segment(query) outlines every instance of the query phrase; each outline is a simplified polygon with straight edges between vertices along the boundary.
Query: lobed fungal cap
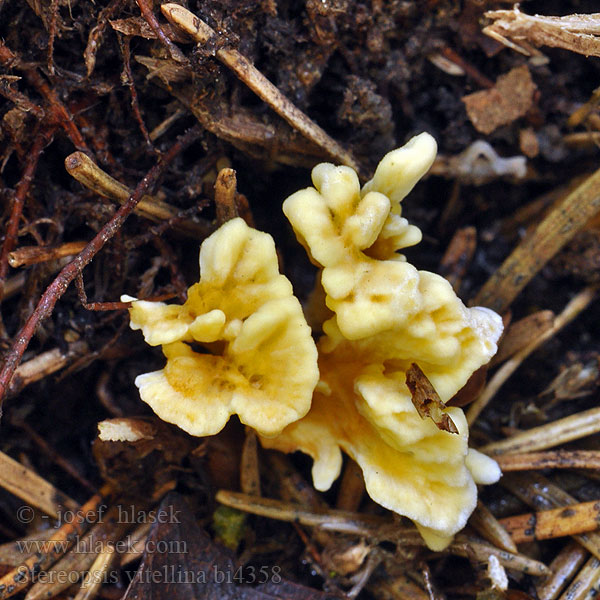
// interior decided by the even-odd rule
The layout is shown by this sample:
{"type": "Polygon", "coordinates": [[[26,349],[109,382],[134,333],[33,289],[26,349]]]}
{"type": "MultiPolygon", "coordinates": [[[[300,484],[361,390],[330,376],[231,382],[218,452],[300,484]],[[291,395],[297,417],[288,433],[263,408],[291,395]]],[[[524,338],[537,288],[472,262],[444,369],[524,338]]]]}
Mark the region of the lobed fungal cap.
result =
{"type": "Polygon", "coordinates": [[[312,172],[314,187],[299,191],[284,202],[284,211],[301,242],[306,246],[314,262],[322,268],[321,278],[327,308],[334,314],[323,323],[324,336],[318,342],[321,379],[308,414],[262,445],[290,452],[299,449],[314,457],[313,478],[317,489],[327,490],[340,473],[342,449],[361,466],[369,496],[381,505],[413,520],[432,549],[444,548],[463,526],[476,505],[476,483],[490,483],[498,479],[501,471],[493,460],[468,448],[468,427],[461,408],[442,409],[457,427],[457,434],[439,429],[431,419],[420,417],[406,383],[406,372],[413,362],[417,364],[436,390],[442,402],[448,401],[466,382],[472,373],[492,357],[503,326],[500,317],[488,309],[465,307],[446,280],[436,274],[417,270],[396,252],[421,240],[420,231],[401,216],[401,201],[433,163],[436,147],[434,139],[423,133],[383,158],[372,179],[360,190],[357,176],[351,169],[327,164],[317,166],[312,172]]]}
{"type": "Polygon", "coordinates": [[[163,420],[174,423],[192,435],[203,436],[215,434],[222,429],[232,414],[264,436],[276,435],[288,424],[302,417],[309,409],[313,390],[318,379],[317,352],[299,302],[293,295],[291,283],[279,272],[274,243],[269,235],[249,228],[242,219],[237,218],[228,222],[203,242],[200,252],[201,280],[189,289],[187,301],[182,306],[135,300],[130,310],[131,329],[141,329],[147,342],[152,345],[161,345],[168,362],[162,370],[137,376],[136,381],[141,396],[163,420]],[[208,353],[196,352],[195,342],[203,345],[208,353]]]}

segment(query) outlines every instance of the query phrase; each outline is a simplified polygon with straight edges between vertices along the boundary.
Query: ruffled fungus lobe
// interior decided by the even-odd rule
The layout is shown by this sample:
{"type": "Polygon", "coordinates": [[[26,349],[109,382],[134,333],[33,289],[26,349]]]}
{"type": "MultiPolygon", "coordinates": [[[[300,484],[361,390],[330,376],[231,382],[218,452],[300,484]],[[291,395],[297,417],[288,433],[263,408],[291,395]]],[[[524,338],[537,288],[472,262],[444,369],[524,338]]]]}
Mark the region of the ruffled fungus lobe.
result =
{"type": "Polygon", "coordinates": [[[279,271],[274,242],[269,235],[249,228],[242,219],[236,218],[228,222],[203,242],[200,252],[200,281],[188,290],[188,298],[184,305],[168,305],[156,302],[134,301],[130,310],[131,328],[141,329],[149,345],[162,345],[168,363],[162,370],[137,376],[136,382],[143,400],[148,403],[160,418],[177,425],[192,435],[205,436],[219,432],[233,413],[263,436],[274,436],[290,423],[304,416],[310,407],[313,390],[318,379],[317,352],[298,300],[294,297],[291,284],[279,271]],[[198,353],[194,347],[201,344],[208,353],[198,353]]]}
{"type": "Polygon", "coordinates": [[[318,341],[320,378],[310,412],[274,438],[261,440],[264,446],[290,452],[299,449],[314,457],[313,476],[316,489],[327,490],[340,473],[343,449],[362,467],[368,494],[381,505],[413,520],[431,549],[442,549],[463,526],[476,505],[476,483],[492,483],[501,476],[495,461],[468,448],[468,427],[461,408],[446,408],[459,434],[439,430],[431,420],[419,417],[405,382],[406,372],[412,363],[418,364],[445,403],[465,384],[470,375],[493,356],[502,327],[500,317],[486,308],[466,308],[443,277],[414,268],[396,251],[419,242],[422,233],[402,217],[400,202],[432,164],[436,151],[434,138],[424,133],[412,139],[407,145],[386,155],[379,165],[372,180],[360,189],[357,175],[351,168],[322,164],[312,170],[313,187],[300,191],[286,200],[283,209],[302,244],[307,248],[313,261],[322,268],[321,280],[332,317],[323,324],[324,336],[318,341]]]}

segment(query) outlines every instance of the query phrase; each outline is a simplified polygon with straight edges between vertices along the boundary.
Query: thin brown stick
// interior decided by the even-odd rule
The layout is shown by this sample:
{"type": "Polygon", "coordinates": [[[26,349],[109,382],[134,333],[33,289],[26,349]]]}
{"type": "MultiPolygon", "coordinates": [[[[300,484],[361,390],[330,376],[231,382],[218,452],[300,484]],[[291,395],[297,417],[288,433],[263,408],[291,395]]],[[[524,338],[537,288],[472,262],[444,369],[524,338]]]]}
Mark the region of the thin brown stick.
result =
{"type": "Polygon", "coordinates": [[[541,310],[525,317],[509,325],[502,338],[499,344],[498,351],[490,362],[490,365],[498,364],[510,357],[547,331],[552,328],[554,322],[555,316],[553,312],[549,310],[541,310]]]}
{"type": "Polygon", "coordinates": [[[25,350],[34,334],[37,326],[51,314],[57,301],[64,293],[69,285],[81,271],[116,233],[133,210],[146,190],[157,181],[160,176],[173,159],[197,137],[200,129],[195,127],[181,137],[146,175],[139,183],[135,190],[125,204],[118,209],[113,216],[95,236],[75,259],[63,268],[41,297],[35,309],[15,339],[5,358],[5,362],[0,372],[0,404],[4,398],[8,386],[25,350]]]}
{"type": "Polygon", "coordinates": [[[452,554],[465,557],[483,562],[488,562],[490,555],[495,556],[502,566],[515,570],[538,576],[546,576],[550,574],[550,571],[546,565],[536,560],[530,558],[522,554],[507,552],[487,543],[469,539],[459,533],[453,543],[448,547],[447,551],[452,554]]]}
{"type": "Polygon", "coordinates": [[[517,548],[509,533],[502,526],[496,518],[482,502],[478,501],[476,509],[472,514],[469,520],[469,524],[484,538],[496,546],[509,552],[516,553],[517,548]]]}
{"type": "Polygon", "coordinates": [[[317,568],[323,571],[321,566],[323,562],[322,556],[315,544],[301,526],[297,523],[292,523],[293,526],[302,542],[305,546],[307,552],[308,552],[317,568]]]}
{"type": "Polygon", "coordinates": [[[131,65],[130,36],[119,36],[120,47],[123,55],[123,63],[124,83],[129,88],[131,99],[131,105],[134,117],[138,123],[141,132],[146,142],[147,146],[151,149],[155,149],[144,121],[141,113],[131,65]]]}
{"type": "Polygon", "coordinates": [[[502,471],[508,472],[511,471],[538,470],[550,468],[569,469],[600,469],[600,451],[596,451],[576,450],[572,451],[564,450],[556,450],[558,451],[535,452],[520,454],[511,454],[501,455],[495,458],[499,465],[502,471]]]}
{"type": "Polygon", "coordinates": [[[572,112],[567,121],[567,125],[572,128],[574,128],[583,123],[592,112],[596,110],[600,101],[600,88],[596,88],[592,93],[589,99],[582,105],[579,108],[572,112]]]}
{"type": "MultiPolygon", "coordinates": [[[[536,510],[545,510],[573,505],[579,503],[576,499],[537,472],[528,473],[510,473],[501,478],[501,484],[522,501],[536,510]]],[[[600,559],[600,532],[590,532],[573,536],[574,540],[595,556],[600,559]]]]}
{"type": "Polygon", "coordinates": [[[292,464],[288,456],[278,452],[267,452],[265,456],[269,469],[268,469],[275,477],[279,494],[282,499],[291,501],[308,507],[316,511],[325,510],[328,506],[321,496],[299,473],[292,464]]]}
{"type": "Polygon", "coordinates": [[[370,553],[365,563],[358,573],[352,577],[355,582],[352,588],[346,592],[346,595],[349,600],[355,599],[366,585],[374,572],[384,559],[384,554],[375,550],[370,553]]]}
{"type": "MultiPolygon", "coordinates": [[[[360,173],[361,169],[359,164],[350,153],[334,140],[321,128],[291,102],[244,56],[235,49],[221,48],[216,51],[217,58],[233,71],[237,77],[292,126],[338,161],[343,164],[351,167],[360,173]]],[[[198,42],[204,44],[211,40],[218,38],[218,34],[210,27],[200,19],[182,6],[172,3],[168,3],[161,6],[162,12],[170,22],[192,36],[198,42]]]]}
{"type": "Polygon", "coordinates": [[[554,600],[583,564],[589,555],[587,551],[575,541],[570,541],[555,558],[550,565],[551,575],[536,584],[536,590],[540,600],[554,600]]]}
{"type": "Polygon", "coordinates": [[[53,130],[44,132],[38,132],[35,138],[27,159],[27,163],[12,200],[10,216],[6,227],[4,243],[0,255],[0,298],[2,298],[4,285],[8,272],[9,262],[9,254],[13,251],[17,244],[17,237],[25,199],[30,189],[39,159],[45,147],[52,140],[53,130]]]}
{"type": "Polygon", "coordinates": [[[590,176],[547,214],[532,234],[527,236],[515,249],[486,283],[473,300],[472,304],[489,307],[500,313],[504,312],[524,287],[540,270],[587,222],[600,211],[600,168],[590,176]]]}
{"type": "MultiPolygon", "coordinates": [[[[81,152],[75,152],[66,157],[64,162],[66,171],[84,186],[102,196],[124,204],[133,192],[126,186],[106,173],[85,154],[81,152]]],[[[175,222],[181,216],[176,208],[167,203],[148,195],[143,195],[134,210],[135,213],[155,222],[161,222],[174,220],[176,229],[187,235],[199,240],[207,236],[210,231],[208,224],[197,223],[191,219],[175,222]]]]}
{"type": "Polygon", "coordinates": [[[55,75],[54,62],[54,44],[56,37],[58,22],[58,18],[59,4],[58,0],[50,0],[50,8],[49,6],[50,17],[48,31],[47,63],[47,67],[50,75],[55,75]]]}
{"type": "MultiPolygon", "coordinates": [[[[234,492],[220,490],[215,497],[217,501],[234,508],[270,518],[319,527],[326,530],[365,536],[381,541],[385,540],[399,544],[420,545],[425,543],[415,529],[400,527],[397,522],[385,517],[329,509],[317,512],[305,508],[298,504],[251,496],[234,492]]],[[[483,556],[485,561],[492,554],[496,555],[502,564],[508,567],[538,575],[549,575],[549,570],[544,564],[519,554],[513,554],[484,543],[473,541],[459,535],[447,550],[451,553],[466,556],[483,556]]]]}
{"type": "Polygon", "coordinates": [[[79,340],[70,344],[65,352],[59,348],[55,348],[42,353],[23,363],[16,369],[11,381],[7,394],[9,397],[14,396],[27,386],[48,376],[60,370],[77,358],[82,356],[89,352],[89,347],[85,341],[79,340]]]}
{"type": "Polygon", "coordinates": [[[475,228],[471,226],[459,229],[455,232],[440,262],[439,272],[443,277],[449,281],[453,288],[458,293],[460,290],[462,280],[473,257],[476,248],[477,238],[477,233],[475,228]]]}
{"type": "Polygon", "coordinates": [[[357,463],[352,459],[348,458],[343,471],[339,490],[336,501],[336,508],[340,510],[351,511],[358,511],[365,493],[365,488],[364,477],[361,469],[357,463]]]}
{"type": "Polygon", "coordinates": [[[152,10],[152,5],[146,0],[136,0],[142,15],[163,45],[166,47],[172,59],[180,63],[187,64],[188,60],[181,51],[169,38],[163,30],[152,10]]]}
{"type": "Polygon", "coordinates": [[[576,132],[564,135],[562,141],[565,145],[571,148],[592,148],[596,146],[600,143],[600,132],[594,131],[584,131],[582,132],[576,132]]]}
{"type": "MultiPolygon", "coordinates": [[[[394,522],[389,518],[371,515],[329,509],[322,512],[316,512],[301,505],[224,490],[218,490],[216,497],[216,501],[233,508],[274,519],[295,522],[310,526],[317,526],[327,530],[363,535],[373,534],[376,528],[383,527],[395,526],[394,522]]],[[[401,535],[401,528],[396,526],[397,531],[401,535]]],[[[415,530],[408,530],[410,534],[415,530]]]]}
{"type": "Polygon", "coordinates": [[[85,246],[88,242],[82,241],[70,242],[61,244],[45,246],[23,246],[9,253],[8,258],[8,262],[11,267],[16,268],[22,266],[27,266],[78,254],[85,246]]]}
{"type": "Polygon", "coordinates": [[[600,579],[600,561],[595,557],[590,557],[574,579],[567,588],[559,600],[588,600],[596,597],[598,589],[598,582],[600,579]]]}
{"type": "Polygon", "coordinates": [[[78,294],[79,301],[86,310],[95,311],[105,311],[124,310],[130,308],[132,302],[122,302],[118,301],[112,302],[88,302],[87,295],[85,291],[82,273],[80,271],[75,278],[75,284],[78,294]]]}
{"type": "Polygon", "coordinates": [[[575,535],[592,531],[598,529],[598,522],[600,518],[600,501],[596,500],[588,502],[573,504],[566,507],[508,517],[500,520],[501,524],[509,533],[516,544],[537,540],[549,539],[571,535],[575,535]]]}
{"type": "Polygon", "coordinates": [[[151,141],[155,141],[161,136],[178,120],[188,113],[183,108],[177,108],[172,114],[167,117],[152,130],[149,134],[151,141]]]}
{"type": "Polygon", "coordinates": [[[261,496],[260,474],[258,456],[258,445],[256,432],[247,426],[246,431],[245,439],[242,451],[240,469],[240,486],[243,492],[250,495],[261,496]]]}
{"type": "MultiPolygon", "coordinates": [[[[268,466],[268,472],[276,484],[281,499],[299,504],[316,512],[329,509],[328,505],[317,492],[294,467],[287,456],[278,452],[267,452],[263,454],[268,466]]],[[[332,544],[332,534],[317,528],[312,531],[311,538],[324,547],[332,544]]],[[[307,548],[315,557],[316,564],[321,564],[321,560],[311,541],[305,541],[306,535],[299,525],[294,524],[298,534],[305,542],[307,548]]]]}

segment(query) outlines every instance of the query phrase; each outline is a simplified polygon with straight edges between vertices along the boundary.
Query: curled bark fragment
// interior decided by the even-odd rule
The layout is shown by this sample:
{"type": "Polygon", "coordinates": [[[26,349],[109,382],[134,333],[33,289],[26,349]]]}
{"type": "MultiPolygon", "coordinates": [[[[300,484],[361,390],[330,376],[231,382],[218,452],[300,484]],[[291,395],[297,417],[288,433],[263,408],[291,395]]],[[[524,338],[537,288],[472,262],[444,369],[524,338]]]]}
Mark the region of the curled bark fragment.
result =
{"type": "Polygon", "coordinates": [[[413,405],[423,420],[429,416],[440,430],[456,434],[460,433],[459,432],[451,417],[445,412],[446,406],[442,401],[430,381],[416,363],[412,363],[410,367],[406,372],[406,384],[411,393],[413,405]]]}

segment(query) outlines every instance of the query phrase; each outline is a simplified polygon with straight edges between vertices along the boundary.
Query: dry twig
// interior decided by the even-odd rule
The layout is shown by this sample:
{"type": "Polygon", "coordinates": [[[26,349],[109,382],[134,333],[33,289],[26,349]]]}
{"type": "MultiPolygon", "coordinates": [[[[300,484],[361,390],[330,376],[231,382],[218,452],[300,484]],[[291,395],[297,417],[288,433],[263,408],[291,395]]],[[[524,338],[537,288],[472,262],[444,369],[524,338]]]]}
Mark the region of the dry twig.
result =
{"type": "MultiPolygon", "coordinates": [[[[510,473],[502,478],[501,483],[512,493],[528,505],[539,511],[547,510],[554,507],[563,507],[577,504],[577,500],[537,472],[524,474],[520,473],[510,473]]],[[[600,560],[600,532],[591,532],[572,536],[577,542],[600,560]]]]}
{"type": "Polygon", "coordinates": [[[240,468],[240,486],[243,492],[250,495],[260,496],[261,492],[259,466],[258,459],[258,443],[255,431],[246,427],[246,434],[242,452],[240,468]]]}
{"type": "Polygon", "coordinates": [[[8,271],[10,253],[14,250],[17,244],[17,236],[25,200],[28,193],[37,167],[38,161],[45,147],[51,142],[54,130],[38,132],[35,138],[26,163],[25,168],[14,195],[12,199],[10,215],[6,229],[4,241],[0,255],[0,299],[3,295],[3,289],[8,271]]]}
{"type": "Polygon", "coordinates": [[[41,246],[23,246],[14,250],[8,254],[8,262],[11,267],[16,268],[22,266],[27,266],[78,254],[85,246],[87,242],[81,241],[76,242],[69,242],[57,245],[41,246]]]}
{"type": "Polygon", "coordinates": [[[598,592],[598,583],[600,580],[600,561],[595,557],[591,557],[582,568],[574,579],[567,588],[561,597],[561,600],[581,600],[595,598],[598,592]]]}
{"type": "Polygon", "coordinates": [[[170,39],[163,30],[152,10],[152,3],[149,3],[148,0],[136,0],[142,15],[155,34],[161,42],[167,49],[172,59],[179,63],[188,64],[188,61],[179,48],[172,43],[170,39]]]}
{"type": "MultiPolygon", "coordinates": [[[[299,504],[258,497],[225,490],[219,490],[216,495],[216,500],[224,505],[244,511],[274,519],[295,522],[310,526],[317,526],[326,530],[363,535],[373,534],[375,528],[395,526],[396,531],[400,537],[404,531],[389,518],[330,509],[319,512],[305,508],[299,504]]],[[[417,530],[407,529],[406,533],[411,539],[417,530]]]]}
{"type": "Polygon", "coordinates": [[[486,506],[478,499],[477,507],[470,517],[469,524],[483,537],[494,545],[507,551],[513,553],[517,553],[517,548],[509,533],[505,529],[486,506]]]}
{"type": "MultiPolygon", "coordinates": [[[[232,70],[244,83],[294,128],[327,152],[340,163],[351,167],[361,173],[360,164],[340,145],[293,104],[245,57],[236,50],[228,48],[221,48],[216,51],[216,57],[232,70]]],[[[171,3],[161,5],[162,11],[169,21],[190,35],[198,42],[204,44],[216,38],[218,34],[199,18],[182,6],[171,3]]]]}
{"type": "MultiPolygon", "coordinates": [[[[131,190],[126,186],[110,176],[94,163],[88,156],[81,152],[75,152],[65,158],[65,168],[70,175],[86,187],[102,196],[124,204],[132,194],[131,190]]],[[[207,236],[209,232],[209,226],[189,219],[179,221],[179,211],[174,207],[152,196],[143,195],[135,207],[134,212],[154,222],[175,221],[175,228],[189,236],[199,240],[207,236]]]]}
{"type": "Polygon", "coordinates": [[[464,536],[458,535],[455,540],[448,549],[449,553],[468,558],[477,560],[483,563],[487,563],[491,554],[495,556],[503,567],[537,576],[546,576],[550,574],[548,567],[539,561],[534,560],[522,554],[512,553],[504,551],[486,543],[466,538],[464,536]]]}
{"type": "Polygon", "coordinates": [[[455,292],[459,292],[462,280],[473,257],[475,251],[477,240],[477,230],[473,227],[466,227],[456,230],[444,254],[440,263],[439,270],[440,275],[444,276],[451,284],[455,292]]]}
{"type": "MultiPolygon", "coordinates": [[[[220,490],[215,497],[217,501],[234,508],[270,518],[301,523],[311,526],[316,526],[327,530],[364,536],[379,541],[385,540],[409,546],[419,546],[425,544],[415,529],[401,527],[394,521],[384,517],[334,510],[328,510],[317,512],[305,509],[298,504],[282,502],[270,499],[253,497],[235,492],[220,490]]],[[[549,575],[549,570],[544,564],[519,554],[515,554],[502,550],[483,542],[475,541],[459,535],[448,549],[449,553],[470,557],[475,557],[479,560],[487,560],[490,554],[494,554],[504,566],[536,575],[549,575]]]]}
{"type": "MultiPolygon", "coordinates": [[[[130,525],[125,522],[119,523],[118,508],[113,506],[103,517],[101,521],[93,526],[87,535],[77,540],[76,547],[63,558],[58,561],[52,568],[54,573],[74,573],[82,577],[87,573],[98,555],[98,551],[113,545],[130,525]]],[[[53,598],[73,584],[72,577],[61,577],[55,578],[49,577],[37,581],[27,593],[25,600],[41,600],[53,598]]]]}
{"type": "Polygon", "coordinates": [[[342,477],[340,483],[340,487],[336,501],[336,509],[354,512],[358,510],[365,493],[365,488],[364,477],[361,469],[357,463],[348,457],[344,467],[342,477]]]}
{"type": "Polygon", "coordinates": [[[597,529],[600,516],[600,500],[576,504],[572,504],[565,508],[559,508],[509,517],[500,520],[501,525],[506,529],[516,544],[537,540],[548,539],[590,532],[597,529]]]}
{"type": "Polygon", "coordinates": [[[8,396],[14,396],[27,386],[63,368],[75,359],[84,355],[89,351],[87,343],[83,341],[76,341],[68,346],[67,351],[63,352],[60,348],[55,348],[42,353],[35,357],[21,364],[16,370],[13,376],[7,391],[8,396]]]}
{"type": "Polygon", "coordinates": [[[555,316],[553,312],[549,310],[541,310],[510,324],[500,341],[498,351],[489,363],[492,365],[498,364],[503,362],[524,348],[533,340],[538,338],[553,327],[555,316]]]}
{"type": "Polygon", "coordinates": [[[561,17],[536,15],[532,16],[521,12],[517,6],[510,10],[487,11],[485,16],[495,21],[483,29],[484,33],[511,48],[528,56],[541,56],[540,52],[535,50],[532,46],[546,46],[563,48],[587,56],[600,56],[600,13],[590,14],[574,14],[561,17]]]}
{"type": "Polygon", "coordinates": [[[600,469],[600,451],[572,450],[559,450],[558,451],[538,452],[500,455],[495,458],[503,472],[529,470],[540,470],[549,468],[570,469],[600,469]]]}

